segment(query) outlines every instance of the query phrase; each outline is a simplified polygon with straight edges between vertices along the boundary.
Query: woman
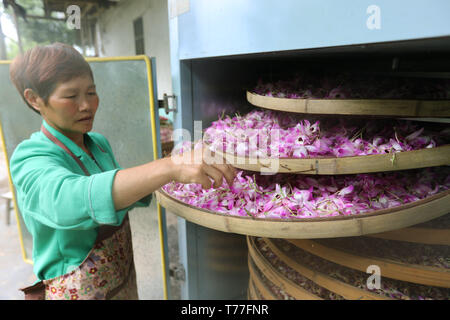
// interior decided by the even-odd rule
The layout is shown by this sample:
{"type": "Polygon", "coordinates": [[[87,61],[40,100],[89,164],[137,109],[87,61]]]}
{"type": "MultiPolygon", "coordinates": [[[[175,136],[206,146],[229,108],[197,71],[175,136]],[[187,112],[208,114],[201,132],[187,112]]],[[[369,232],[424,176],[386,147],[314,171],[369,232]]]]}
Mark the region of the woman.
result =
{"type": "Polygon", "coordinates": [[[10,68],[10,75],[12,80],[28,107],[42,116],[43,120],[41,130],[19,144],[12,155],[10,163],[12,179],[17,191],[18,204],[25,223],[33,238],[33,250],[34,270],[39,282],[24,290],[26,299],[115,299],[137,298],[131,239],[127,212],[135,206],[148,206],[153,191],[173,180],[183,183],[200,183],[205,188],[210,188],[212,178],[215,187],[221,186],[224,177],[230,185],[235,177],[235,170],[227,164],[185,163],[167,157],[128,169],[121,169],[115,159],[109,143],[101,134],[91,132],[99,101],[92,72],[89,65],[77,51],[68,45],[56,43],[45,47],[35,47],[13,61],[10,68]]]}

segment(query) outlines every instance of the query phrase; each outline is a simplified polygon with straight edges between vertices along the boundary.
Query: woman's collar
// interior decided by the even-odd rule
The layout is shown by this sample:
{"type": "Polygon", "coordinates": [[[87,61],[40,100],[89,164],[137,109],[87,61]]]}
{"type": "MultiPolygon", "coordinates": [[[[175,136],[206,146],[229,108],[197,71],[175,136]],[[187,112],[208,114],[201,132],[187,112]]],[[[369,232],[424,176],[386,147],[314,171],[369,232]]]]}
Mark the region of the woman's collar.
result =
{"type": "Polygon", "coordinates": [[[44,120],[43,121],[43,125],[49,132],[66,146],[75,156],[80,157],[84,152],[81,147],[79,147],[76,143],[56,129],[51,126],[44,120]]]}

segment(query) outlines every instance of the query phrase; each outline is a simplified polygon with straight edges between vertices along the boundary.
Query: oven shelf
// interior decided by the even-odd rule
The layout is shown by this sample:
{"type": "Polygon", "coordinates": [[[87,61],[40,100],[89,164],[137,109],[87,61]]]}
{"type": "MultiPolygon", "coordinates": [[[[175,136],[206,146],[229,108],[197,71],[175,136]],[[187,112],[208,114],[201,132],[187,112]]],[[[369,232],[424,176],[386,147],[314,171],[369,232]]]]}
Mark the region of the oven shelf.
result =
{"type": "MultiPolygon", "coordinates": [[[[443,245],[450,246],[450,227],[440,228],[432,228],[421,225],[410,227],[376,234],[366,235],[369,237],[381,239],[402,241],[406,242],[423,244],[436,245],[443,245]]],[[[447,216],[444,216],[436,220],[440,220],[447,216]]],[[[446,215],[450,217],[450,214],[446,215]]]]}
{"type": "Polygon", "coordinates": [[[389,99],[297,99],[270,97],[260,95],[247,91],[247,100],[250,104],[267,109],[295,113],[337,115],[381,116],[398,117],[450,117],[450,100],[411,100],[389,99]]]}
{"type": "Polygon", "coordinates": [[[281,288],[288,295],[297,299],[306,300],[324,300],[313,293],[310,292],[299,284],[285,276],[275,267],[274,267],[256,244],[253,238],[247,237],[247,243],[249,251],[248,263],[249,267],[250,279],[252,281],[262,297],[261,298],[266,299],[277,300],[277,295],[272,291],[280,291],[281,288]]]}
{"type": "MultiPolygon", "coordinates": [[[[450,288],[450,270],[438,267],[407,263],[400,261],[400,259],[388,258],[380,256],[373,256],[367,253],[363,254],[357,252],[353,252],[352,244],[355,244],[354,239],[345,242],[345,246],[341,248],[339,244],[335,244],[335,239],[327,239],[325,244],[315,241],[303,239],[302,240],[292,239],[288,241],[295,246],[310,253],[337,264],[353,269],[366,272],[367,266],[372,265],[382,266],[382,272],[384,276],[393,279],[431,286],[450,288]]],[[[382,242],[391,247],[395,247],[399,241],[391,240],[386,240],[382,242]]],[[[407,251],[414,255],[414,248],[418,248],[419,244],[412,244],[407,251]]],[[[367,239],[361,239],[367,241],[372,239],[367,239]]]]}
{"type": "MultiPolygon", "coordinates": [[[[416,299],[422,296],[428,299],[441,299],[448,296],[448,279],[449,273],[447,269],[429,268],[422,268],[416,265],[400,264],[395,265],[392,261],[384,261],[365,257],[365,255],[355,255],[349,256],[346,252],[338,251],[327,245],[320,245],[317,241],[305,240],[288,240],[247,237],[249,251],[250,281],[253,285],[253,291],[252,298],[263,299],[270,295],[274,298],[279,298],[281,292],[293,299],[305,299],[307,294],[320,295],[322,299],[362,299],[367,300],[416,299]],[[367,267],[375,265],[380,267],[382,284],[378,290],[367,290],[367,267]],[[260,295],[255,294],[255,287],[260,295]]],[[[410,247],[408,253],[414,254],[415,247],[410,247]]],[[[444,248],[435,248],[443,253],[448,251],[444,248]]],[[[384,251],[387,247],[380,247],[380,252],[384,251]]],[[[351,238],[349,242],[355,241],[359,238],[351,238]]]]}
{"type": "Polygon", "coordinates": [[[276,247],[269,239],[265,238],[261,239],[262,244],[267,247],[277,260],[289,268],[290,268],[290,273],[286,267],[281,268],[283,271],[276,267],[276,263],[267,256],[267,252],[261,248],[261,244],[258,244],[255,238],[251,237],[247,237],[247,242],[249,250],[249,259],[254,265],[253,272],[250,273],[252,280],[258,282],[258,279],[255,277],[257,268],[270,282],[270,286],[280,289],[296,300],[310,300],[323,299],[304,287],[297,281],[301,278],[303,283],[313,281],[311,287],[316,287],[316,291],[323,292],[325,290],[329,293],[338,295],[344,299],[353,300],[392,300],[386,297],[352,285],[336,279],[327,274],[311,268],[311,267],[292,257],[276,247]]]}
{"type": "Polygon", "coordinates": [[[236,168],[250,171],[284,173],[308,174],[327,175],[369,173],[375,172],[394,171],[439,166],[450,165],[450,145],[438,146],[440,147],[387,154],[383,154],[334,158],[277,158],[273,160],[245,157],[214,151],[217,155],[221,156],[236,168]]]}
{"type": "Polygon", "coordinates": [[[378,210],[360,215],[301,219],[267,219],[233,216],[198,208],[184,203],[170,196],[164,190],[160,189],[155,192],[158,202],[169,211],[193,223],[219,231],[255,236],[290,239],[311,239],[356,236],[385,232],[407,227],[437,218],[448,213],[450,205],[450,189],[422,200],[393,208],[378,210]]]}

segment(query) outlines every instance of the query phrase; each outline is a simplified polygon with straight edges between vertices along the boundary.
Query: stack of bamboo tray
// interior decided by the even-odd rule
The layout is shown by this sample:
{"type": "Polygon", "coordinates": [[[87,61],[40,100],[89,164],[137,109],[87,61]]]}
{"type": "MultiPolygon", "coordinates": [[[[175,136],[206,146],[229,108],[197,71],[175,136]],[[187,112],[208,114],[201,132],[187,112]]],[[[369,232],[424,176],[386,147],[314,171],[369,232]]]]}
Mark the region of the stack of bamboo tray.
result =
{"type": "MultiPolygon", "coordinates": [[[[450,299],[450,215],[446,215],[427,224],[380,233],[364,232],[364,227],[360,233],[368,236],[311,240],[299,239],[273,239],[248,236],[250,280],[248,294],[249,299],[308,299],[312,300],[331,299],[369,299],[373,300],[408,299],[450,299]],[[377,279],[372,274],[375,270],[377,279]]],[[[292,112],[413,117],[448,117],[450,112],[449,101],[361,100],[325,100],[287,99],[261,96],[247,91],[247,99],[252,104],[274,110],[292,112]]],[[[306,172],[320,174],[337,174],[356,173],[355,167],[359,173],[412,169],[431,166],[448,165],[450,161],[449,145],[433,149],[426,149],[400,153],[396,164],[390,163],[386,155],[338,158],[333,159],[301,161],[290,159],[285,160],[284,172],[306,172]]],[[[446,193],[440,206],[440,214],[448,212],[448,193],[446,193]]],[[[419,215],[428,216],[430,208],[423,207],[415,203],[414,207],[419,215]]],[[[412,215],[405,214],[401,219],[405,219],[402,223],[410,225],[412,215]]],[[[379,224],[389,223],[389,219],[382,215],[379,224]]],[[[341,236],[332,231],[330,237],[341,236]]]]}
{"type": "Polygon", "coordinates": [[[450,214],[433,221],[434,225],[417,226],[368,236],[311,240],[299,239],[273,239],[257,237],[248,237],[250,278],[248,295],[249,299],[306,299],[310,300],[333,299],[361,299],[380,300],[403,299],[433,299],[446,300],[450,299],[450,214]],[[378,286],[372,274],[375,268],[380,276],[378,286]]]}
{"type": "MultiPolygon", "coordinates": [[[[297,219],[267,219],[232,216],[188,205],[172,197],[161,189],[156,192],[157,198],[161,205],[188,221],[216,230],[247,235],[250,276],[248,294],[248,299],[450,299],[450,216],[450,189],[421,200],[388,209],[382,209],[358,215],[297,219]],[[378,279],[370,288],[369,279],[378,279]]],[[[307,114],[357,115],[363,116],[445,118],[450,116],[450,101],[331,99],[289,99],[260,96],[247,91],[247,100],[255,106],[274,110],[307,114]]],[[[391,154],[332,158],[302,159],[277,159],[281,173],[328,175],[352,174],[403,170],[450,165],[450,144],[434,148],[396,153],[394,162],[391,154]]],[[[238,168],[251,171],[260,171],[262,167],[268,167],[267,162],[224,153],[223,157],[238,168]]]]}

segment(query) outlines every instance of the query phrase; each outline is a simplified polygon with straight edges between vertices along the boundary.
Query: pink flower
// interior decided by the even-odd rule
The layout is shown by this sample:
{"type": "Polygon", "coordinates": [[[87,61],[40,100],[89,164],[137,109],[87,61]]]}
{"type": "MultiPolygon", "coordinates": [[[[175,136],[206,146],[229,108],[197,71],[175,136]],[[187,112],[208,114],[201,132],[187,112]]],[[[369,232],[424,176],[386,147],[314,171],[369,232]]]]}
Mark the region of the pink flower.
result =
{"type": "Polygon", "coordinates": [[[221,187],[214,189],[203,190],[200,184],[183,184],[173,182],[163,186],[164,190],[173,197],[188,204],[215,212],[252,218],[266,218],[295,219],[342,215],[357,215],[375,210],[393,207],[416,201],[450,188],[450,173],[441,168],[435,169],[426,169],[401,172],[390,172],[386,173],[330,176],[316,176],[279,174],[271,176],[262,176],[239,170],[232,186],[228,186],[225,181],[221,187]]]}
{"type": "Polygon", "coordinates": [[[344,196],[349,194],[353,192],[354,188],[353,184],[348,186],[340,190],[338,193],[339,196],[344,196]]]}

